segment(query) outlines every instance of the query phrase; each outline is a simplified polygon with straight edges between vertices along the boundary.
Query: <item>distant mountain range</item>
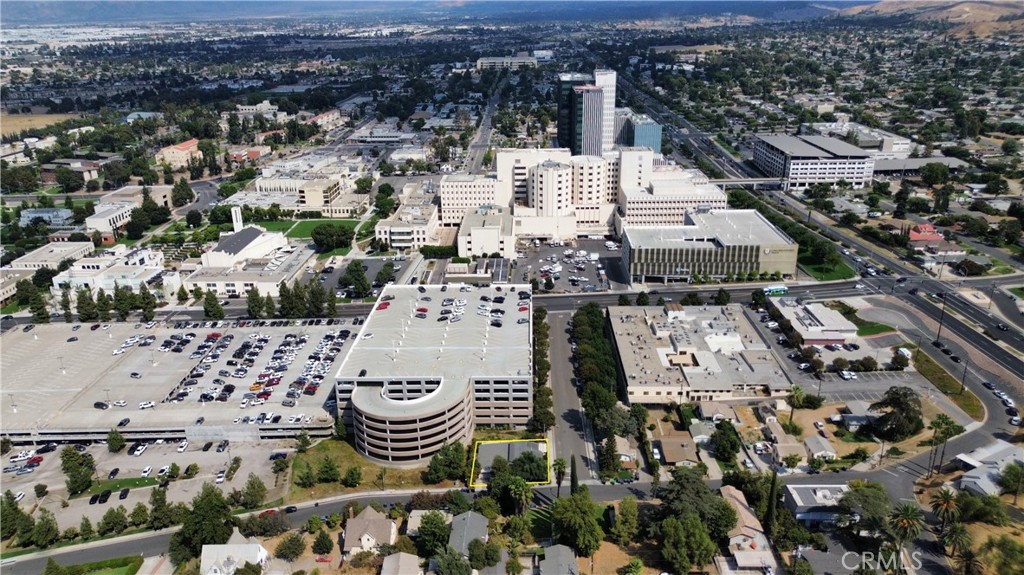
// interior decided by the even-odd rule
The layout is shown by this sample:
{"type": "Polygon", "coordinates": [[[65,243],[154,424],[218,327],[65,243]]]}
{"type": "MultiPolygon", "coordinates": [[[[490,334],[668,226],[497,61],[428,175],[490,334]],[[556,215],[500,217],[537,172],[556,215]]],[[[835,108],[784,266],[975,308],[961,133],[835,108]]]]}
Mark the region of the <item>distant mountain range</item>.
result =
{"type": "Polygon", "coordinates": [[[206,1],[138,0],[128,1],[78,0],[38,0],[30,1],[8,0],[0,3],[0,22],[3,26],[40,25],[93,25],[153,22],[185,22],[277,18],[334,18],[353,22],[368,21],[414,22],[473,19],[503,21],[607,21],[699,17],[728,15],[747,16],[763,20],[804,20],[822,17],[864,2],[850,1],[664,1],[631,1],[617,2],[522,0],[518,1],[440,0],[371,2],[367,1],[278,1],[222,0],[206,1]]]}
{"type": "Polygon", "coordinates": [[[1024,3],[1019,0],[983,0],[979,1],[947,0],[917,0],[913,1],[891,0],[884,0],[873,4],[852,7],[841,10],[840,15],[852,17],[908,17],[919,22],[945,22],[955,25],[950,33],[959,36],[975,35],[981,37],[997,34],[1024,33],[1024,3]]]}

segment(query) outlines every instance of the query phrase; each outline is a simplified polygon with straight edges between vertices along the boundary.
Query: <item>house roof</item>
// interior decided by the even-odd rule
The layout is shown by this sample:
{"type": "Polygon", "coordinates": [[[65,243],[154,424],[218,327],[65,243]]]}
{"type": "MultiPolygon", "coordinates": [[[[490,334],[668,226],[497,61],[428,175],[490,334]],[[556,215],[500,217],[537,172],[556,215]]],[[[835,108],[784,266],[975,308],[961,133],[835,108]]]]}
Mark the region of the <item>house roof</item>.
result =
{"type": "Polygon", "coordinates": [[[384,515],[370,507],[368,507],[347,522],[345,530],[345,542],[343,550],[348,551],[360,547],[360,539],[362,535],[367,534],[379,543],[391,543],[391,530],[394,523],[384,515]]]}
{"type": "Polygon", "coordinates": [[[720,490],[722,496],[737,513],[737,522],[735,526],[728,534],[730,537],[743,536],[753,539],[764,532],[763,526],[749,506],[742,492],[732,486],[722,486],[720,490]]]}
{"type": "Polygon", "coordinates": [[[826,439],[818,435],[811,435],[804,440],[805,445],[812,455],[823,452],[827,452],[833,454],[837,453],[833,445],[826,439]]]}
{"type": "Polygon", "coordinates": [[[575,553],[568,547],[564,545],[556,545],[545,548],[545,558],[540,561],[540,575],[579,575],[578,565],[576,559],[575,553]]]}
{"type": "Polygon", "coordinates": [[[219,241],[213,251],[226,253],[236,255],[240,253],[250,244],[261,236],[263,230],[253,227],[246,227],[239,231],[230,235],[226,236],[219,241]]]}
{"type": "Polygon", "coordinates": [[[702,416],[706,419],[711,419],[717,416],[730,420],[736,420],[736,415],[731,406],[723,403],[712,401],[703,401],[698,403],[698,408],[702,416]]]}
{"type": "Polygon", "coordinates": [[[672,438],[664,437],[661,442],[663,456],[666,463],[670,464],[674,464],[688,461],[696,463],[700,463],[696,448],[693,442],[676,437],[672,438]]]}
{"type": "Polygon", "coordinates": [[[199,140],[194,138],[171,146],[173,148],[184,151],[192,148],[198,146],[199,140]]]}
{"type": "Polygon", "coordinates": [[[701,437],[709,438],[712,432],[704,424],[700,422],[695,420],[688,428],[692,438],[696,440],[701,437]]]}
{"type": "Polygon", "coordinates": [[[451,530],[448,543],[452,547],[458,551],[464,556],[468,556],[468,547],[470,542],[475,539],[482,539],[486,538],[488,531],[488,519],[483,515],[473,511],[469,511],[453,517],[451,524],[451,530]]]}
{"type": "Polygon", "coordinates": [[[384,558],[381,568],[380,575],[421,575],[423,572],[420,566],[420,560],[418,556],[412,554],[401,552],[390,554],[384,558]]]}

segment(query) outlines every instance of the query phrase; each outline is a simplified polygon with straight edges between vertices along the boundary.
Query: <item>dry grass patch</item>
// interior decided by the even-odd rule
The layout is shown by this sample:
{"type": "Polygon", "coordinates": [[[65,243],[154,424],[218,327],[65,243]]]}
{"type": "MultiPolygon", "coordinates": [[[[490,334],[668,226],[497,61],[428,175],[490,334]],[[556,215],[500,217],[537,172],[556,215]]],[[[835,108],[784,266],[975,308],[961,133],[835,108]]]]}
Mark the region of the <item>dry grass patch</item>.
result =
{"type": "Polygon", "coordinates": [[[63,121],[80,117],[74,114],[4,114],[0,116],[0,125],[2,125],[2,135],[16,134],[22,131],[36,128],[40,128],[63,121]]]}
{"type": "Polygon", "coordinates": [[[427,487],[421,480],[425,467],[403,468],[384,468],[371,462],[359,454],[348,441],[324,440],[312,447],[305,454],[297,454],[292,466],[290,477],[291,482],[286,499],[290,503],[294,503],[361,491],[376,491],[382,489],[378,476],[382,469],[386,469],[383,489],[415,489],[427,487]],[[338,483],[317,484],[311,488],[302,488],[294,484],[298,466],[304,463],[309,464],[315,473],[319,462],[325,457],[332,459],[339,468],[343,477],[348,468],[354,465],[362,470],[362,482],[358,487],[348,488],[338,483]]]}
{"type": "Polygon", "coordinates": [[[741,439],[746,443],[750,443],[759,442],[764,440],[761,423],[757,418],[752,407],[742,406],[738,406],[734,408],[741,425],[738,429],[741,439]]]}
{"type": "MultiPolygon", "coordinates": [[[[653,545],[647,542],[637,545],[631,545],[628,549],[624,549],[613,543],[604,541],[592,558],[580,557],[578,561],[579,573],[589,575],[613,575],[635,558],[640,559],[644,564],[643,574],[648,575],[657,575],[665,570],[651,565],[662,565],[663,561],[659,550],[653,545]]],[[[708,566],[710,570],[714,572],[713,566],[708,566]]]]}

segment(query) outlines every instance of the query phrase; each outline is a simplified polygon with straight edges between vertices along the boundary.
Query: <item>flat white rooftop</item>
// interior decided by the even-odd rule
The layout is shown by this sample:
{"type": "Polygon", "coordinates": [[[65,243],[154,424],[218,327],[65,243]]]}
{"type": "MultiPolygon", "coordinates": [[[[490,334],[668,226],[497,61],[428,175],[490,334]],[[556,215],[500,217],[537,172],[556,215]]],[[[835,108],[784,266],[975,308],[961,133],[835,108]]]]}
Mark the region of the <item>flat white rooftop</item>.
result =
{"type": "Polygon", "coordinates": [[[530,291],[530,285],[508,285],[477,288],[454,284],[446,286],[418,286],[396,285],[386,286],[362,329],[359,339],[354,340],[337,373],[337,380],[368,378],[441,378],[451,381],[468,381],[472,378],[523,377],[532,375],[532,350],[531,339],[532,305],[528,299],[520,306],[517,291],[530,291]],[[439,321],[442,310],[453,310],[455,306],[441,306],[446,298],[466,301],[462,318],[459,322],[439,321]],[[493,327],[491,315],[478,315],[477,311],[481,305],[491,309],[504,309],[502,327],[493,327]],[[481,300],[481,295],[490,298],[505,296],[504,303],[489,303],[481,300]],[[393,296],[386,309],[379,309],[385,297],[393,296]],[[422,319],[415,317],[417,313],[425,313],[427,317],[422,319]],[[520,324],[519,319],[528,320],[520,324]]]}
{"type": "Polygon", "coordinates": [[[623,234],[628,236],[630,245],[635,248],[683,248],[692,249],[702,247],[712,248],[716,242],[722,245],[734,245],[795,244],[795,242],[755,210],[715,210],[704,213],[692,211],[687,213],[685,225],[679,226],[641,227],[626,226],[623,234]]]}

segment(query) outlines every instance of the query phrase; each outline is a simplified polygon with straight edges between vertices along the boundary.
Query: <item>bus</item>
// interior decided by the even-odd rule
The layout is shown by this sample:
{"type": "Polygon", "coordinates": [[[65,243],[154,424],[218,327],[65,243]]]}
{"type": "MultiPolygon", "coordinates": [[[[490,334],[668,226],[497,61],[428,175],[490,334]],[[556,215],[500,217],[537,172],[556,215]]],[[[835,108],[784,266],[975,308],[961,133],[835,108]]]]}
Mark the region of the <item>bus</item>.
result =
{"type": "Polygon", "coordinates": [[[771,286],[763,288],[763,291],[766,296],[777,296],[786,295],[788,292],[788,288],[782,284],[777,286],[771,286]]]}

